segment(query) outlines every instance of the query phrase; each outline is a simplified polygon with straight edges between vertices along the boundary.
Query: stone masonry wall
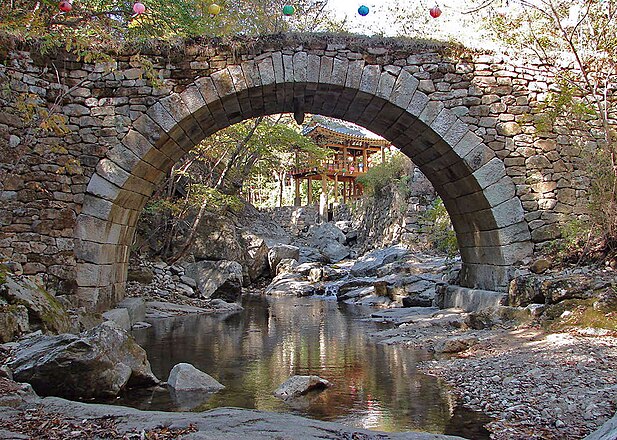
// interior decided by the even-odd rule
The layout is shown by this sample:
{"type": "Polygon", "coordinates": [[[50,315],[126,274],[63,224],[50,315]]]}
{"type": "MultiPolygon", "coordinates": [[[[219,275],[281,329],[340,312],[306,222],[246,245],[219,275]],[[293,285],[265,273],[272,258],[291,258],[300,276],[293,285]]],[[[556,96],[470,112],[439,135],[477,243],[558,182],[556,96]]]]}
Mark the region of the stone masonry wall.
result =
{"type": "MultiPolygon", "coordinates": [[[[0,260],[19,263],[26,274],[41,276],[61,293],[70,293],[76,286],[75,232],[76,219],[88,199],[85,190],[98,164],[129,131],[135,121],[163,97],[183,90],[197,79],[246,60],[258,60],[281,53],[283,59],[318,55],[334,62],[358,63],[397,75],[403,69],[418,80],[417,89],[427,95],[430,103],[441,103],[459,117],[502,160],[522,204],[536,250],[559,235],[559,225],[573,216],[583,216],[589,184],[578,143],[581,133],[573,134],[559,125],[550,133],[537,133],[534,122],[542,102],[555,87],[553,80],[540,65],[493,54],[475,54],[455,55],[448,45],[419,43],[411,45],[395,41],[345,37],[281,36],[223,44],[219,42],[193,41],[171,48],[156,48],[111,55],[114,61],[95,63],[78,61],[74,55],[61,53],[44,57],[19,45],[9,48],[7,58],[0,66],[0,193],[0,260]],[[54,115],[50,118],[45,112],[66,117],[66,125],[54,115]]],[[[149,196],[154,189],[148,181],[135,191],[149,196]]],[[[136,206],[126,223],[134,223],[142,206],[136,206]]],[[[255,115],[268,113],[268,102],[263,108],[255,109],[255,115]]],[[[583,133],[585,142],[595,142],[591,134],[583,133]]],[[[446,205],[456,198],[453,190],[446,205]]],[[[120,234],[133,232],[122,229],[120,234]]]]}

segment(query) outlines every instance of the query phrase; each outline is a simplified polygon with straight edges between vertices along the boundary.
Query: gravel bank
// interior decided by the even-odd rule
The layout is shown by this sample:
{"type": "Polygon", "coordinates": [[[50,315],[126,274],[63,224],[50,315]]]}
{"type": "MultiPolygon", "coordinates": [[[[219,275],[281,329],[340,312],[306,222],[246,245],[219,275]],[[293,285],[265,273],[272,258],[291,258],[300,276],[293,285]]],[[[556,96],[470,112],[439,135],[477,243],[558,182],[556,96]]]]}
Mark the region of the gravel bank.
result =
{"type": "Polygon", "coordinates": [[[512,440],[547,439],[580,439],[598,428],[613,415],[617,407],[617,337],[605,334],[600,336],[578,331],[548,334],[532,327],[508,331],[497,331],[477,344],[453,358],[440,359],[424,363],[422,367],[426,373],[439,376],[448,382],[465,405],[473,409],[481,410],[496,419],[488,427],[494,439],[512,440]]]}

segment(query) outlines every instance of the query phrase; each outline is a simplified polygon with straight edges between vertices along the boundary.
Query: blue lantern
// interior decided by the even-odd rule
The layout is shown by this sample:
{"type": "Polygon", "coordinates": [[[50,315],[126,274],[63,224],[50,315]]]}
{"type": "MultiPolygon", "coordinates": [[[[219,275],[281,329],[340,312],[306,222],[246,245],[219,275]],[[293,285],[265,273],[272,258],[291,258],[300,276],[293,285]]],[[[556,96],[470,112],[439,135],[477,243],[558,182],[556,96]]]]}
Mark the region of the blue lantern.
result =
{"type": "Polygon", "coordinates": [[[358,8],[358,14],[362,16],[364,16],[368,15],[369,11],[369,8],[365,5],[363,5],[358,8]]]}

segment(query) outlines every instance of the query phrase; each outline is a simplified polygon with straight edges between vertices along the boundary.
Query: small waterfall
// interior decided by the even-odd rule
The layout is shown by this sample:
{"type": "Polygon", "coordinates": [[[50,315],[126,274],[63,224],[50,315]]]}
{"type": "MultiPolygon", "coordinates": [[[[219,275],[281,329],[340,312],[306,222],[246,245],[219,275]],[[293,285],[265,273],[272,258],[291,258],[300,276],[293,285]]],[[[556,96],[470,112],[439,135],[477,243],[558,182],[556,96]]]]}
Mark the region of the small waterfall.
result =
{"type": "Polygon", "coordinates": [[[339,283],[330,283],[325,286],[324,293],[323,297],[332,297],[336,298],[337,297],[340,285],[339,283]]]}

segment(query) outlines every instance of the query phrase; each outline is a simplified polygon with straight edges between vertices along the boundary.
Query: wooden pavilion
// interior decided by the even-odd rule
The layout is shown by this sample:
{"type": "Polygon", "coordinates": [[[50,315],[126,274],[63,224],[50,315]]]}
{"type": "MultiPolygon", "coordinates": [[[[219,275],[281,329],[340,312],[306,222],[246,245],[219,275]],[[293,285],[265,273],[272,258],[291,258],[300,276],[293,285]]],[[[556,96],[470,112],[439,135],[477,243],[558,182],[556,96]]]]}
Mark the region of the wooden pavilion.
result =
{"type": "Polygon", "coordinates": [[[326,161],[319,163],[304,164],[296,162],[296,167],[291,171],[291,175],[294,180],[295,192],[294,206],[300,206],[302,202],[300,192],[300,186],[303,179],[307,179],[308,189],[308,196],[307,205],[312,205],[312,180],[322,180],[322,192],[320,198],[320,212],[324,215],[325,210],[329,203],[344,203],[363,194],[363,189],[357,178],[366,173],[373,163],[377,162],[375,156],[379,154],[382,163],[385,159],[385,149],[391,146],[388,141],[352,124],[337,120],[322,118],[318,122],[314,120],[304,128],[303,134],[310,137],[320,146],[333,150],[333,156],[326,161]]]}

